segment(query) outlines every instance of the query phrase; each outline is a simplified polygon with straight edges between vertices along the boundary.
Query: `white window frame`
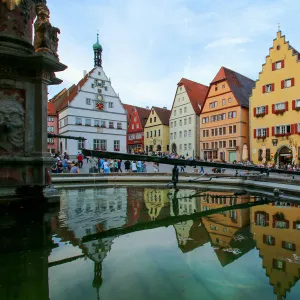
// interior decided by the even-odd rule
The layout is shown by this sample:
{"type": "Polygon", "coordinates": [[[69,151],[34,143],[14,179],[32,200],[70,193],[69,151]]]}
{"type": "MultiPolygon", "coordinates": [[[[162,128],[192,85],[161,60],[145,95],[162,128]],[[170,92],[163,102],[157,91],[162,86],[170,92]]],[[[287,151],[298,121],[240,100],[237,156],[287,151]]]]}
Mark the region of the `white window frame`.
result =
{"type": "Polygon", "coordinates": [[[291,133],[291,125],[278,125],[280,126],[275,126],[275,134],[282,134],[291,133]]]}
{"type": "Polygon", "coordinates": [[[120,140],[114,140],[114,151],[120,151],[120,140]]]}
{"type": "Polygon", "coordinates": [[[187,137],[187,130],[184,130],[184,137],[187,137]]]}
{"type": "Polygon", "coordinates": [[[54,132],[54,126],[47,126],[47,132],[54,132]]]}
{"type": "Polygon", "coordinates": [[[266,137],[267,133],[267,128],[259,128],[257,129],[256,130],[256,136],[259,137],[266,137]]]}
{"type": "Polygon", "coordinates": [[[100,125],[100,124],[99,120],[94,120],[94,127],[99,127],[100,125]]]}
{"type": "Polygon", "coordinates": [[[177,133],[175,131],[174,133],[174,139],[178,138],[177,137],[177,133]]]}
{"type": "Polygon", "coordinates": [[[184,113],[188,112],[187,111],[187,107],[184,107],[184,113]]]}
{"type": "Polygon", "coordinates": [[[114,108],[114,103],[112,102],[108,102],[108,107],[110,108],[114,108]]]}
{"type": "MultiPolygon", "coordinates": [[[[114,122],[113,121],[109,121],[109,127],[110,129],[114,129],[114,122]]],[[[134,125],[133,123],[132,125],[134,125]]]]}
{"type": "Polygon", "coordinates": [[[284,80],[284,88],[288,88],[292,86],[292,79],[288,79],[284,80]]]}
{"type": "Polygon", "coordinates": [[[265,92],[267,93],[272,92],[272,84],[266,84],[265,87],[265,92]]]}
{"type": "Polygon", "coordinates": [[[179,131],[179,138],[182,138],[182,131],[179,131]]]}
{"type": "Polygon", "coordinates": [[[261,114],[266,113],[266,106],[258,106],[260,107],[256,107],[256,114],[261,114]]]}
{"type": "Polygon", "coordinates": [[[187,125],[187,119],[185,117],[184,121],[184,125],[187,125]]]}
{"type": "Polygon", "coordinates": [[[85,126],[91,126],[91,119],[85,119],[85,126]]]}
{"type": "Polygon", "coordinates": [[[78,140],[77,146],[78,150],[84,149],[84,140],[78,140]]]}
{"type": "Polygon", "coordinates": [[[296,108],[300,108],[300,99],[296,99],[295,102],[295,106],[296,108]]]}
{"type": "Polygon", "coordinates": [[[100,149],[100,139],[93,139],[93,148],[94,150],[99,149],[100,149]]]}
{"type": "Polygon", "coordinates": [[[276,70],[278,70],[282,68],[282,61],[278,61],[274,63],[275,69],[276,70]]]}
{"type": "Polygon", "coordinates": [[[101,139],[100,140],[100,150],[102,150],[106,151],[107,149],[107,140],[101,139]]]}
{"type": "Polygon", "coordinates": [[[100,127],[105,128],[106,128],[106,121],[102,120],[101,119],[100,126],[100,127]]]}
{"type": "Polygon", "coordinates": [[[54,122],[54,117],[49,116],[48,118],[48,122],[54,122]]]}
{"type": "Polygon", "coordinates": [[[193,118],[189,117],[188,122],[188,124],[191,124],[192,119],[193,118]]]}
{"type": "Polygon", "coordinates": [[[226,99],[222,99],[222,106],[225,106],[226,104],[226,99]]]}
{"type": "Polygon", "coordinates": [[[80,117],[76,117],[75,122],[76,125],[82,125],[82,118],[80,117]]]}
{"type": "Polygon", "coordinates": [[[286,102],[279,102],[281,103],[276,103],[274,106],[275,111],[281,110],[285,110],[286,108],[286,102]]]}
{"type": "Polygon", "coordinates": [[[86,105],[91,105],[91,98],[86,98],[86,105]]]}
{"type": "Polygon", "coordinates": [[[122,122],[117,122],[117,129],[122,129],[122,122]]]}
{"type": "Polygon", "coordinates": [[[191,137],[192,136],[191,129],[189,129],[188,132],[188,136],[191,137]]]}

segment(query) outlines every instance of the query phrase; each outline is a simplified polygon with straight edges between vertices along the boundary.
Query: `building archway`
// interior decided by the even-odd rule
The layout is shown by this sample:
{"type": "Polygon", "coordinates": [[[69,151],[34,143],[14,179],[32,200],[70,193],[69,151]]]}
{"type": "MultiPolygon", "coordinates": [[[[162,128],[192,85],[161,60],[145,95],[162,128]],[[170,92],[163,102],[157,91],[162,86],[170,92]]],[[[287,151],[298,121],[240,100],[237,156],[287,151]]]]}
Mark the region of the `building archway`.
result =
{"type": "Polygon", "coordinates": [[[149,147],[149,151],[152,152],[153,152],[153,146],[151,144],[149,147]]]}
{"type": "Polygon", "coordinates": [[[276,152],[278,153],[278,157],[277,159],[279,164],[292,164],[293,158],[293,152],[291,148],[287,146],[283,146],[276,152]]]}
{"type": "Polygon", "coordinates": [[[146,146],[146,152],[148,155],[149,148],[150,147],[146,146]]]}
{"type": "Polygon", "coordinates": [[[161,151],[161,145],[157,145],[157,146],[156,150],[159,151],[161,151]]]}
{"type": "Polygon", "coordinates": [[[175,153],[173,154],[177,153],[177,146],[174,142],[172,145],[172,150],[171,148],[172,153],[175,153]]]}

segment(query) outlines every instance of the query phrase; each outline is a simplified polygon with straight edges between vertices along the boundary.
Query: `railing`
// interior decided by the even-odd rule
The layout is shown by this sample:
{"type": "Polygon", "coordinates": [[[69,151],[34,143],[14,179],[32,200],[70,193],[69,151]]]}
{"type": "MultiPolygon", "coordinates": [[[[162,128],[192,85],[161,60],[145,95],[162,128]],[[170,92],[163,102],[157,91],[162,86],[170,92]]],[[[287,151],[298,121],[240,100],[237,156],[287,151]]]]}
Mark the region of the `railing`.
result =
{"type": "Polygon", "coordinates": [[[243,170],[256,171],[262,173],[266,173],[270,172],[274,173],[296,175],[300,175],[300,171],[289,171],[278,169],[272,169],[263,167],[251,166],[246,166],[237,164],[221,163],[203,161],[195,160],[171,159],[166,157],[161,157],[142,155],[128,154],[124,153],[108,152],[83,149],[82,151],[83,155],[88,156],[106,158],[127,160],[131,160],[135,161],[137,160],[141,161],[154,162],[178,166],[201,166],[206,167],[204,166],[215,168],[222,168],[222,169],[226,168],[230,169],[243,170]]]}

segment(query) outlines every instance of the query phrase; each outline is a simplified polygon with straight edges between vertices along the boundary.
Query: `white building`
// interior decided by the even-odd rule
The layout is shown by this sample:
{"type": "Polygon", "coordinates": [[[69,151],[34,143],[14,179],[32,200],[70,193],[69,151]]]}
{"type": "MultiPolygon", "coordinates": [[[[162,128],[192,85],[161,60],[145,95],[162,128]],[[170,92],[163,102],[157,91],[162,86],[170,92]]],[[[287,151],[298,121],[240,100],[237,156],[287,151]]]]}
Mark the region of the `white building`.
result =
{"type": "Polygon", "coordinates": [[[172,108],[170,120],[170,138],[171,152],[188,157],[197,158],[200,154],[200,115],[201,109],[204,103],[208,88],[207,86],[198,83],[184,78],[182,78],[178,84],[172,108]]]}
{"type": "Polygon", "coordinates": [[[88,73],[84,71],[84,76],[78,83],[51,100],[56,107],[59,114],[59,127],[58,134],[68,136],[82,137],[87,138],[85,142],[69,139],[60,139],[59,150],[61,153],[66,152],[70,155],[75,155],[83,148],[97,150],[126,152],[127,115],[122,105],[119,97],[113,88],[110,80],[106,75],[102,67],[102,48],[98,41],[98,34],[97,41],[93,46],[94,54],[94,68],[88,73]]]}

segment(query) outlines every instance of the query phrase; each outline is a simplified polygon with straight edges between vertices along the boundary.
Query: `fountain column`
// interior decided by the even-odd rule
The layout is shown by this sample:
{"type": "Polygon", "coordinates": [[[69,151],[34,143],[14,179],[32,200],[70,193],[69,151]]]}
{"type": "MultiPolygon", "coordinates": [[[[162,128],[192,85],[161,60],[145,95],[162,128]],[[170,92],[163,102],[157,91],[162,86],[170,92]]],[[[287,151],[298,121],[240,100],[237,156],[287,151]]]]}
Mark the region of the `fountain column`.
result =
{"type": "Polygon", "coordinates": [[[48,170],[54,162],[47,150],[47,86],[63,82],[55,76],[55,72],[66,70],[66,66],[60,63],[57,53],[59,29],[50,25],[50,13],[45,0],[0,0],[0,198],[13,197],[35,196],[43,198],[51,194],[45,195],[45,191],[52,191],[46,188],[50,183],[48,170]]]}

